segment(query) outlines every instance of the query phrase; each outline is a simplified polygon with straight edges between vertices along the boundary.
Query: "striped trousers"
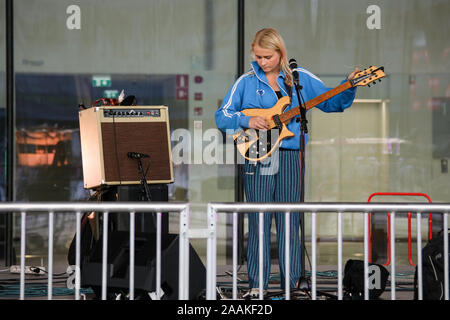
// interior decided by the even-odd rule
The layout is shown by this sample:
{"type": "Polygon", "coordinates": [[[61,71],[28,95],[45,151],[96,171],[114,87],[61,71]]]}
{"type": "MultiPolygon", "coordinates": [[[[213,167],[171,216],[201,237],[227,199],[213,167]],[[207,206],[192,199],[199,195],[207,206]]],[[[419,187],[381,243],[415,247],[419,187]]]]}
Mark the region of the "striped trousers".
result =
{"type": "MultiPolygon", "coordinates": [[[[279,149],[278,154],[279,164],[270,169],[266,164],[245,161],[242,173],[245,193],[247,202],[298,202],[300,198],[300,156],[298,150],[279,149]]],[[[285,285],[285,214],[281,212],[269,212],[264,214],[263,261],[264,265],[263,288],[267,290],[269,281],[271,261],[270,252],[271,238],[270,240],[272,221],[275,217],[278,251],[278,258],[281,276],[281,288],[284,289],[285,285]]],[[[247,248],[247,265],[250,289],[259,287],[259,213],[248,213],[248,222],[249,228],[247,248]]],[[[299,235],[300,217],[298,212],[290,214],[290,286],[294,288],[301,274],[301,245],[299,235]]],[[[277,153],[271,157],[277,157],[277,153]]]]}

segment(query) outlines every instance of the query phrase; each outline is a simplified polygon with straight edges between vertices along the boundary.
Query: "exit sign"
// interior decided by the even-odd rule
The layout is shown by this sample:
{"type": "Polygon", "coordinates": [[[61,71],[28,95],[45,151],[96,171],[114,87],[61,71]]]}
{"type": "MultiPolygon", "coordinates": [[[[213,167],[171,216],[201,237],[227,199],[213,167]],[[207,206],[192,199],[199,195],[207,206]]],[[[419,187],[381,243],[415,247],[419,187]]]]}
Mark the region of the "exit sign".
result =
{"type": "Polygon", "coordinates": [[[92,83],[93,87],[110,87],[111,85],[111,77],[109,76],[93,76],[92,79],[92,83]]]}
{"type": "Polygon", "coordinates": [[[119,94],[118,90],[104,90],[104,97],[106,98],[110,98],[117,99],[119,95],[119,94]]]}

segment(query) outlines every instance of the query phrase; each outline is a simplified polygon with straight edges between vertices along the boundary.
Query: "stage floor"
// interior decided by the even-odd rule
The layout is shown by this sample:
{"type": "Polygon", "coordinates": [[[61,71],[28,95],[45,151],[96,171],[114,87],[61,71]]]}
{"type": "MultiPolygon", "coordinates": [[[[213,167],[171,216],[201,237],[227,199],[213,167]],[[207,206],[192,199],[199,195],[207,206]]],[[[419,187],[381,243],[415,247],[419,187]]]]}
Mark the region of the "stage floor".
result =
{"type": "MultiPolygon", "coordinates": [[[[319,242],[316,247],[318,256],[317,263],[317,299],[330,299],[337,294],[337,252],[335,243],[319,242]]],[[[409,264],[407,242],[397,242],[396,247],[396,300],[412,300],[414,296],[413,288],[414,274],[414,267],[409,264]]],[[[71,300],[75,299],[73,292],[66,287],[69,276],[66,272],[68,265],[66,255],[55,255],[53,271],[53,300],[71,300]]],[[[232,299],[232,264],[225,263],[227,259],[219,252],[217,265],[217,286],[223,299],[232,299]]],[[[0,299],[19,299],[19,274],[9,272],[9,269],[0,267],[0,299]]],[[[30,275],[26,274],[26,289],[25,300],[47,300],[47,275],[30,275]]],[[[283,299],[284,292],[280,289],[280,278],[278,264],[276,260],[272,262],[270,282],[267,299],[283,299]]],[[[343,267],[348,259],[364,260],[360,253],[363,246],[362,242],[344,242],[343,267]]],[[[246,270],[246,265],[239,265],[238,270],[238,298],[244,293],[248,286],[246,270]]],[[[302,290],[296,290],[291,293],[291,300],[306,300],[310,298],[302,290]]],[[[27,265],[39,266],[43,261],[46,265],[46,257],[35,257],[27,258],[27,265]]],[[[93,300],[97,297],[90,288],[82,289],[81,299],[93,300]]],[[[385,290],[379,299],[391,300],[390,279],[389,279],[385,290]]],[[[310,276],[310,266],[307,258],[306,275],[310,276]]],[[[310,258],[311,251],[307,244],[307,250],[310,258]]],[[[390,265],[385,268],[390,272],[390,265]]]]}

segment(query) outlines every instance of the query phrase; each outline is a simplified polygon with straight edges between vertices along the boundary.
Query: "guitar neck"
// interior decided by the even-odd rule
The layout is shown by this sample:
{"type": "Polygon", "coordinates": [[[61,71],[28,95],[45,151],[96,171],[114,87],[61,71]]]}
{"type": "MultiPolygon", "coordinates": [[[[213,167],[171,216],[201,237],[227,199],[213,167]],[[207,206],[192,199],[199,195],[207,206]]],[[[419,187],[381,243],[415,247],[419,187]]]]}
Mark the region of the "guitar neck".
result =
{"type": "MultiPolygon", "coordinates": [[[[327,100],[344,91],[352,87],[351,81],[346,81],[346,82],[310,100],[305,103],[305,109],[308,110],[327,100]]],[[[300,114],[300,106],[292,109],[281,114],[278,118],[284,123],[288,123],[291,119],[300,114]]]]}

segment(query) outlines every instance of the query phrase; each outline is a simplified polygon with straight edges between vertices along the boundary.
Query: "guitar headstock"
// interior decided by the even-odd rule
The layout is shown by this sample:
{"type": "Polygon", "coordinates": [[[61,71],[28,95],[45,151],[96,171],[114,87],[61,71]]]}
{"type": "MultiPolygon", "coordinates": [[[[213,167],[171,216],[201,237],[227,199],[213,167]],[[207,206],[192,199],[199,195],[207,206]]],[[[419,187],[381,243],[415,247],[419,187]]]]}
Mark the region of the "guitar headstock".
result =
{"type": "Polygon", "coordinates": [[[376,79],[377,80],[381,81],[381,78],[383,78],[387,75],[384,72],[384,67],[379,67],[371,66],[371,67],[360,72],[356,74],[354,78],[350,81],[353,87],[356,86],[370,86],[371,83],[375,84],[376,79]]]}

